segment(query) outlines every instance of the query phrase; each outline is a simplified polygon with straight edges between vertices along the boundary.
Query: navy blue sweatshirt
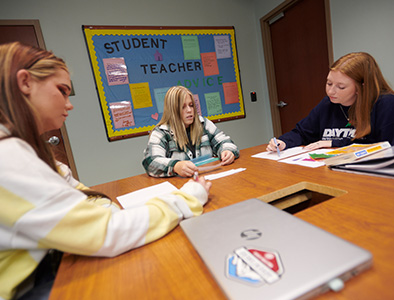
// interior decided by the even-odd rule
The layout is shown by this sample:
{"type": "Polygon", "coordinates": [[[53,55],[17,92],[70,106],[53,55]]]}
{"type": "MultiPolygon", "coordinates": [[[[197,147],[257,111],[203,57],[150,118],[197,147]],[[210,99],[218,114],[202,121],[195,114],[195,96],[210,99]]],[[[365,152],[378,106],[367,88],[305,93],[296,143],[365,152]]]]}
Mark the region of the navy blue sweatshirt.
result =
{"type": "Polygon", "coordinates": [[[371,114],[371,133],[363,138],[357,140],[353,140],[355,134],[355,130],[353,126],[348,126],[347,116],[349,107],[344,106],[332,103],[327,96],[315,107],[312,110],[308,116],[297,123],[295,128],[291,131],[286,133],[278,138],[286,143],[286,148],[309,144],[321,140],[332,140],[332,147],[342,147],[354,143],[373,143],[385,141],[389,141],[391,145],[394,145],[394,95],[388,94],[386,95],[381,95],[373,107],[371,114]]]}

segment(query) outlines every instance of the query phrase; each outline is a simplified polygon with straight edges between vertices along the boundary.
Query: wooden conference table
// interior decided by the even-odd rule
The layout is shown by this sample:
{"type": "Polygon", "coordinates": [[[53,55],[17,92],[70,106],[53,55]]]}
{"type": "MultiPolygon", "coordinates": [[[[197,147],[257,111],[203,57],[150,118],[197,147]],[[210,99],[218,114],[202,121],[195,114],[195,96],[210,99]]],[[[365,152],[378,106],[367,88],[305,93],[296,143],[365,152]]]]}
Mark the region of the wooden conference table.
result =
{"type": "MultiPolygon", "coordinates": [[[[279,206],[286,205],[286,201],[303,201],[299,198],[311,199],[298,204],[298,208],[305,208],[294,215],[364,248],[372,252],[374,260],[372,268],[346,282],[343,290],[337,293],[331,292],[321,295],[316,299],[394,299],[394,179],[376,177],[332,171],[325,167],[311,168],[251,157],[252,155],[265,151],[266,144],[241,150],[241,157],[232,164],[207,173],[211,174],[239,168],[247,168],[242,172],[214,180],[210,195],[210,200],[205,206],[205,213],[250,198],[262,196],[263,201],[269,201],[282,197],[282,201],[275,202],[279,206]]],[[[96,258],[65,254],[59,269],[51,295],[51,300],[70,299],[210,299],[227,299],[223,293],[179,226],[158,241],[130,251],[114,258],[96,258]]],[[[179,188],[189,179],[183,178],[156,179],[143,174],[92,187],[114,198],[120,195],[163,182],[167,180],[179,188]]]]}

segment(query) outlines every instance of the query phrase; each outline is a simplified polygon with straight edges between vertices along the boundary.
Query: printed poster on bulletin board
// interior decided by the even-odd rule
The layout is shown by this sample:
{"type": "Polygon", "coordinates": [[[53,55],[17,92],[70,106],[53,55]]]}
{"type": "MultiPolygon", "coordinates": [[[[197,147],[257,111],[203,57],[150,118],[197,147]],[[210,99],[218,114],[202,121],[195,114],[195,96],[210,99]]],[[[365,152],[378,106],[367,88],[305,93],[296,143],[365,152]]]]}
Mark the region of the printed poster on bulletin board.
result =
{"type": "Polygon", "coordinates": [[[244,107],[236,48],[235,31],[233,27],[142,27],[120,26],[84,26],[83,29],[97,89],[102,112],[109,141],[148,134],[160,120],[163,112],[165,94],[170,87],[177,85],[185,86],[191,90],[199,114],[215,122],[245,117],[244,107]]]}

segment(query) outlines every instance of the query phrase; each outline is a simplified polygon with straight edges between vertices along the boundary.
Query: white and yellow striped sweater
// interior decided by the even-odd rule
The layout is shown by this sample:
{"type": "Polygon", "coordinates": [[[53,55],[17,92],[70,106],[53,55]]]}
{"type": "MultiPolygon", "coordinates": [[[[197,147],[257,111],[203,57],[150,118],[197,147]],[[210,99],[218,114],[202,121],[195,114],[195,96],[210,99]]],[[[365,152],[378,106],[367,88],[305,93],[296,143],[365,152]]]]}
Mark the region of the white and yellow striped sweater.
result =
{"type": "MultiPolygon", "coordinates": [[[[34,271],[49,249],[57,249],[61,251],[82,255],[111,257],[156,240],[170,231],[183,219],[201,214],[208,197],[203,186],[195,182],[188,182],[178,191],[159,198],[152,199],[143,206],[137,208],[121,210],[113,205],[102,205],[96,201],[88,200],[86,195],[76,188],[84,188],[84,186],[70,176],[69,169],[62,169],[62,176],[55,172],[41,160],[27,143],[17,138],[7,138],[0,141],[0,299],[10,299],[14,296],[19,284],[34,271]]],[[[0,129],[0,136],[6,133],[0,129]]]]}

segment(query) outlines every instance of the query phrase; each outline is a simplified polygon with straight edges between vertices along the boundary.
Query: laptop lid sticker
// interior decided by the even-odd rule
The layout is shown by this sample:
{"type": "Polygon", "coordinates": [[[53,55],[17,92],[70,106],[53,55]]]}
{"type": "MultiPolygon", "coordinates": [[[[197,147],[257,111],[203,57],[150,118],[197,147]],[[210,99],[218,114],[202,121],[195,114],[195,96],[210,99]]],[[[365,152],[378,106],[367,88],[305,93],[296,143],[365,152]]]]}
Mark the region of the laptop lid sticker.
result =
{"type": "Polygon", "coordinates": [[[275,251],[264,249],[259,249],[255,247],[241,247],[234,250],[235,251],[226,257],[226,275],[228,278],[237,280],[237,281],[256,286],[260,286],[267,283],[271,284],[279,280],[284,271],[281,259],[278,253],[275,251]]]}

